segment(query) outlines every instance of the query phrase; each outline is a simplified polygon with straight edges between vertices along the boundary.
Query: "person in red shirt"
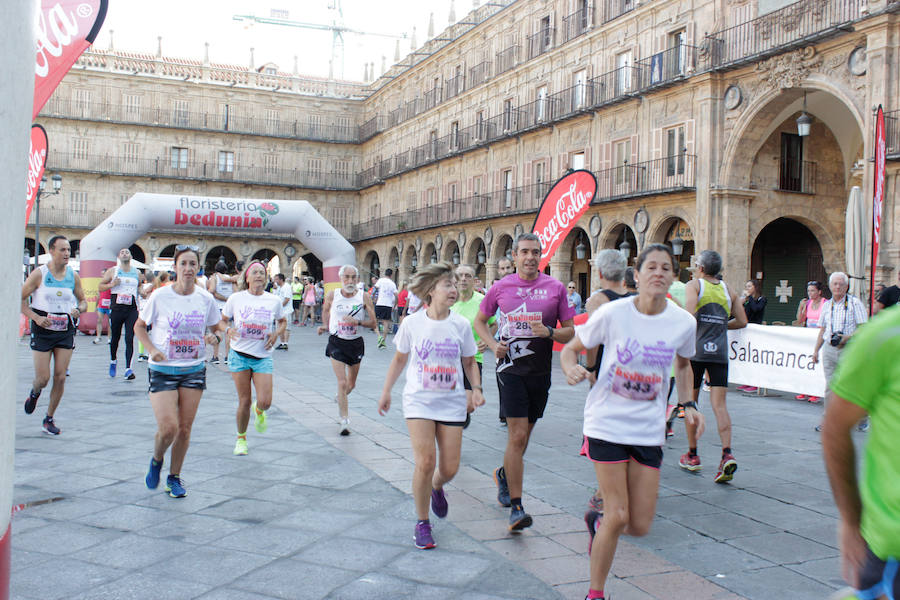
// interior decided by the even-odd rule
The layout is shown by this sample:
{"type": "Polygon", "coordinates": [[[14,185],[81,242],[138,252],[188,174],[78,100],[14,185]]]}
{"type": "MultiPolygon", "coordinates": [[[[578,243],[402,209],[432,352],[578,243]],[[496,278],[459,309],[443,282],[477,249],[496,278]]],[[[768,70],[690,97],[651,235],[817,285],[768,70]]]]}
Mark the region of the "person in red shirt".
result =
{"type": "Polygon", "coordinates": [[[408,299],[409,292],[407,288],[407,283],[408,282],[404,281],[401,286],[401,290],[398,295],[397,304],[397,311],[398,323],[402,322],[405,315],[408,299]]]}

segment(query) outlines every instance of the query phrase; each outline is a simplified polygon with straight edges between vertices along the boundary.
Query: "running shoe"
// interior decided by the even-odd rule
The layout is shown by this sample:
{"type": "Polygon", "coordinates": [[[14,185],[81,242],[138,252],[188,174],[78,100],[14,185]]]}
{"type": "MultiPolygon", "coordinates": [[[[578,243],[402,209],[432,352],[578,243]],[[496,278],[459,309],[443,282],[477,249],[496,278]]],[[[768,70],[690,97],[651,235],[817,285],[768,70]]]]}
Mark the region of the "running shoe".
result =
{"type": "Polygon", "coordinates": [[[449,508],[447,500],[443,489],[433,489],[431,493],[431,509],[437,517],[442,519],[447,516],[449,508]]]}
{"type": "Polygon", "coordinates": [[[24,406],[24,410],[26,414],[32,414],[34,411],[40,394],[34,396],[34,392],[35,391],[31,390],[28,395],[25,401],[24,406]]]}
{"type": "Polygon", "coordinates": [[[147,474],[145,478],[145,482],[148,489],[155,489],[158,487],[160,479],[160,472],[164,461],[158,461],[154,458],[151,457],[150,465],[147,474]]]}
{"type": "Polygon", "coordinates": [[[386,341],[384,336],[379,335],[378,338],[377,343],[377,347],[380,348],[386,348],[386,341]]]}
{"type": "Polygon", "coordinates": [[[258,433],[265,433],[268,427],[267,422],[267,416],[266,411],[258,411],[256,403],[254,402],[251,407],[252,414],[255,414],[255,428],[258,433]]]}
{"type": "Polygon", "coordinates": [[[505,507],[509,507],[511,504],[509,491],[504,469],[500,467],[494,471],[494,479],[498,489],[497,499],[499,504],[505,507]]]}
{"type": "Polygon", "coordinates": [[[148,360],[148,355],[143,354],[139,354],[138,358],[138,362],[144,362],[148,360]]]}
{"type": "Polygon", "coordinates": [[[709,384],[705,382],[702,385],[702,391],[706,392],[710,392],[711,389],[709,384]]]}
{"type": "Polygon", "coordinates": [[[248,446],[246,438],[238,437],[233,451],[233,454],[237,456],[243,456],[248,454],[248,446]]]}
{"type": "Polygon", "coordinates": [[[339,430],[339,434],[342,436],[346,436],[350,435],[350,430],[349,425],[350,423],[349,418],[341,419],[339,430]]]}
{"type": "Polygon", "coordinates": [[[92,340],[92,344],[98,344],[102,342],[103,341],[99,338],[94,338],[96,339],[92,340]]]}
{"type": "MultiPolygon", "coordinates": [[[[808,396],[804,394],[799,394],[795,396],[796,401],[797,400],[807,400],[808,398],[808,396]]],[[[813,398],[811,395],[809,398],[813,398]]]]}
{"type": "Polygon", "coordinates": [[[747,385],[749,386],[742,386],[741,390],[746,393],[755,393],[758,391],[758,387],[747,385]]]}
{"type": "Polygon", "coordinates": [[[869,420],[868,418],[864,418],[857,426],[857,431],[860,432],[868,432],[870,426],[869,425],[869,420]]]}
{"type": "Polygon", "coordinates": [[[117,365],[115,361],[111,361],[109,367],[109,377],[113,379],[116,375],[117,365]]]}
{"type": "Polygon", "coordinates": [[[124,376],[125,379],[130,381],[135,379],[136,377],[132,369],[128,368],[130,369],[126,369],[124,376]]]}
{"type": "Polygon", "coordinates": [[[531,526],[533,522],[532,517],[524,511],[524,507],[520,504],[511,507],[511,510],[509,520],[509,531],[519,531],[531,526]]]}
{"type": "Polygon", "coordinates": [[[589,500],[588,505],[588,509],[589,511],[593,510],[602,514],[603,512],[603,502],[602,498],[599,498],[596,494],[592,494],[589,500]]]}
{"type": "Polygon", "coordinates": [[[728,453],[723,455],[720,463],[719,468],[714,480],[717,483],[725,483],[732,480],[735,473],[738,467],[736,460],[732,454],[728,453]]]}
{"type": "Polygon", "coordinates": [[[666,429],[666,438],[669,438],[674,436],[674,432],[671,426],[667,422],[666,429]]]}
{"type": "Polygon", "coordinates": [[[816,425],[814,429],[817,432],[821,432],[823,428],[823,425],[821,424],[817,425],[816,425]]]}
{"type": "Polygon", "coordinates": [[[589,534],[588,556],[590,556],[592,549],[593,542],[596,532],[597,526],[597,522],[603,515],[602,511],[593,510],[589,510],[585,513],[584,518],[589,534]]]}
{"type": "Polygon", "coordinates": [[[220,362],[218,356],[213,356],[210,361],[211,364],[218,365],[220,362]]]}
{"type": "Polygon", "coordinates": [[[684,453],[680,458],[679,462],[679,466],[684,469],[692,472],[697,471],[701,469],[701,462],[698,454],[691,457],[690,453],[684,453]]]}
{"type": "Polygon", "coordinates": [[[42,428],[43,432],[55,436],[60,434],[60,430],[55,424],[53,417],[48,415],[43,419],[42,428]]]}
{"type": "Polygon", "coordinates": [[[165,492],[166,490],[172,498],[182,498],[186,496],[186,490],[179,476],[171,474],[167,476],[165,492]]]}
{"type": "Polygon", "coordinates": [[[416,547],[420,549],[433,549],[436,545],[432,536],[432,525],[427,521],[421,521],[416,523],[414,537],[416,547]]]}
{"type": "Polygon", "coordinates": [[[814,396],[810,396],[807,398],[808,402],[813,403],[815,404],[820,402],[822,398],[814,396]]]}
{"type": "Polygon", "coordinates": [[[224,357],[223,361],[226,366],[228,363],[228,356],[227,353],[224,357]]]}

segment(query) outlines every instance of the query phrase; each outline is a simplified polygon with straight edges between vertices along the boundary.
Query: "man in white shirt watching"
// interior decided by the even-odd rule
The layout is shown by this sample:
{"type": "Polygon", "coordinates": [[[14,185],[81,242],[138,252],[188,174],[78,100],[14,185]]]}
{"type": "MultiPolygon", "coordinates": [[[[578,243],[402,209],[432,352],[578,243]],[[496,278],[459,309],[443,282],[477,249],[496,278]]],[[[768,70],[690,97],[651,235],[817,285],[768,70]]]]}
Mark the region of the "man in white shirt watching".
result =
{"type": "MultiPolygon", "coordinates": [[[[292,287],[286,281],[286,276],[280,273],[275,275],[274,280],[276,288],[273,292],[281,298],[283,314],[288,314],[292,308],[286,308],[292,303],[293,293],[292,287]]],[[[290,327],[286,327],[281,335],[281,342],[275,349],[287,350],[290,333],[290,327]]]]}
{"type": "Polygon", "coordinates": [[[386,332],[391,331],[392,327],[392,313],[397,301],[398,290],[396,285],[391,278],[393,274],[393,269],[387,268],[383,276],[376,281],[375,286],[377,289],[377,299],[375,305],[375,313],[377,321],[378,335],[378,348],[386,348],[386,332]]]}

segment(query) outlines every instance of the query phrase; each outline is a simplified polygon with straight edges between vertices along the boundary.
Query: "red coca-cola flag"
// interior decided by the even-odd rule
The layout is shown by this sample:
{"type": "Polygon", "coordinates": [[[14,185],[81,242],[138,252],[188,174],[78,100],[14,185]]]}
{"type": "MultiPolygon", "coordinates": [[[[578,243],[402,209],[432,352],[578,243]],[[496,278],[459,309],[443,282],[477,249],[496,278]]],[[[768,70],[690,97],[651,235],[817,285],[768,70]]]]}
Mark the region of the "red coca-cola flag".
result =
{"type": "Polygon", "coordinates": [[[65,75],[78,58],[94,41],[106,17],[108,0],[42,0],[36,24],[36,41],[35,80],[33,119],[35,118],[65,75]]]}
{"type": "Polygon", "coordinates": [[[876,115],[875,142],[875,161],[873,207],[872,261],[872,273],[870,285],[870,299],[869,304],[870,314],[874,305],[874,290],[878,257],[880,244],[881,222],[884,193],[886,149],[886,134],[883,107],[879,105],[876,115]]]}
{"type": "Polygon", "coordinates": [[[589,170],[578,170],[569,173],[555,183],[545,197],[531,230],[541,239],[542,254],[539,266],[540,271],[545,268],[553,255],[582,215],[586,212],[596,192],[597,184],[595,176],[589,170]]]}
{"type": "Polygon", "coordinates": [[[27,189],[26,204],[26,217],[25,222],[27,223],[37,194],[39,190],[39,185],[45,169],[48,151],[48,140],[46,132],[42,126],[36,124],[32,125],[28,165],[27,189]]]}

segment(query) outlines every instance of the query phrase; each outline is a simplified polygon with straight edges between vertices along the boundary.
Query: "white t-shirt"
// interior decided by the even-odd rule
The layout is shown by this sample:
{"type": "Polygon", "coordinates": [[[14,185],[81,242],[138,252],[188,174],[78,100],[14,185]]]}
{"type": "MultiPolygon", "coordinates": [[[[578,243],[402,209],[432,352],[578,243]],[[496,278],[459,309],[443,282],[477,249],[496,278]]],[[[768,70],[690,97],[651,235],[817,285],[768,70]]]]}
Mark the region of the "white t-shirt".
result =
{"type": "Polygon", "coordinates": [[[410,291],[407,297],[407,314],[410,315],[418,311],[422,304],[422,300],[410,291]]]}
{"type": "Polygon", "coordinates": [[[207,328],[216,324],[221,320],[221,314],[212,295],[198,286],[194,286],[194,292],[189,295],[178,295],[171,285],[155,290],[151,295],[139,315],[140,319],[153,327],[149,333],[153,345],[165,355],[166,360],[159,362],[150,359],[150,364],[184,367],[202,364],[205,359],[205,342],[204,338],[207,328]]]}
{"type": "Polygon", "coordinates": [[[290,309],[292,310],[292,306],[293,292],[291,285],[286,282],[285,284],[276,289],[276,293],[279,297],[281,301],[287,300],[287,302],[284,306],[285,310],[290,309]]]}
{"type": "Polygon", "coordinates": [[[397,286],[392,280],[386,277],[382,277],[376,282],[375,286],[378,290],[376,306],[384,306],[393,307],[397,294],[397,286]]]}
{"type": "Polygon", "coordinates": [[[287,316],[291,311],[291,306],[282,307],[282,298],[273,294],[265,292],[258,296],[252,294],[247,290],[231,294],[222,310],[223,315],[229,319],[234,319],[234,327],[241,336],[231,342],[231,349],[260,358],[267,358],[272,356],[273,350],[265,347],[266,337],[275,331],[275,322],[287,316]]]}
{"type": "Polygon", "coordinates": [[[398,352],[410,354],[406,371],[406,382],[403,392],[403,409],[405,418],[420,418],[438,421],[461,422],[465,420],[467,403],[463,380],[461,358],[475,356],[477,349],[469,322],[462,316],[451,312],[445,320],[432,320],[423,310],[405,319],[397,332],[394,342],[398,352]]]}
{"type": "Polygon", "coordinates": [[[666,404],[671,365],[676,354],[688,359],[695,354],[696,319],[670,300],[662,313],[651,316],[639,312],[635,306],[635,298],[629,297],[604,304],[582,325],[576,327],[575,334],[587,348],[603,344],[605,348],[596,383],[589,392],[585,403],[583,432],[585,436],[619,444],[647,446],[662,446],[665,441],[666,404]]]}
{"type": "Polygon", "coordinates": [[[360,338],[359,326],[350,324],[343,319],[350,317],[360,320],[365,320],[366,314],[364,299],[364,291],[358,288],[355,294],[349,298],[345,296],[340,289],[333,291],[329,320],[329,333],[340,338],[348,340],[360,338]]]}

